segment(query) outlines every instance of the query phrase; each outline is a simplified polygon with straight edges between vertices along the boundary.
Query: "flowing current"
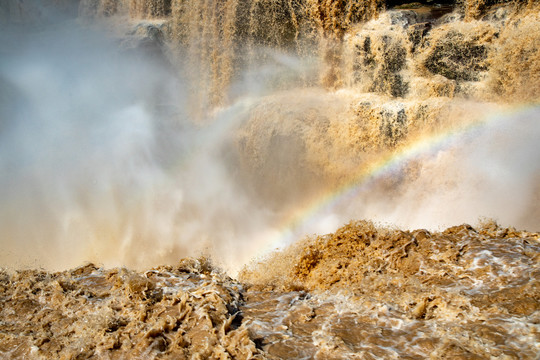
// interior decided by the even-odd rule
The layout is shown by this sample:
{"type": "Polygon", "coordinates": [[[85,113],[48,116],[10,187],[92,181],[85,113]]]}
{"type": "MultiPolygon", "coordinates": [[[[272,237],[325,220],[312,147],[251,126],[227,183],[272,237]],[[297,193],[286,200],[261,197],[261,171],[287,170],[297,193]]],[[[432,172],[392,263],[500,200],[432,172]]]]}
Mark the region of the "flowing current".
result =
{"type": "Polygon", "coordinates": [[[464,358],[537,359],[540,355],[539,231],[540,227],[540,9],[537,2],[453,1],[414,3],[392,1],[182,0],[0,0],[0,268],[0,357],[11,359],[89,358],[94,359],[264,359],[309,359],[464,358]]]}

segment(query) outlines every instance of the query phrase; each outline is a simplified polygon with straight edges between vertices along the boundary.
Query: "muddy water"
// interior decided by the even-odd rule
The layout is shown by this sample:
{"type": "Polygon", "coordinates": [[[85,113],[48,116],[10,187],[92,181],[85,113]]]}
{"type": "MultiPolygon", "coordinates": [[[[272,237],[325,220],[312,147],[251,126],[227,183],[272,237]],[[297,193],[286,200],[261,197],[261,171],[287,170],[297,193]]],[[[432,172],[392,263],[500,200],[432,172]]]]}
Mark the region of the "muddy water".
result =
{"type": "Polygon", "coordinates": [[[308,239],[244,270],[239,281],[230,278],[215,268],[205,259],[184,259],[176,265],[137,272],[125,268],[103,269],[91,264],[59,273],[31,270],[2,272],[0,280],[0,354],[7,359],[274,359],[422,359],[426,358],[441,359],[536,359],[540,353],[539,343],[540,249],[539,234],[498,227],[492,222],[477,229],[464,225],[433,233],[423,230],[407,231],[379,228],[368,222],[356,222],[343,227],[333,234],[308,239]]]}
{"type": "Polygon", "coordinates": [[[186,261],[182,266],[161,268],[139,273],[124,269],[104,270],[88,265],[64,273],[49,273],[37,271],[25,271],[14,274],[2,274],[2,293],[1,352],[5,358],[22,359],[58,359],[91,358],[101,359],[156,358],[250,358],[259,352],[238,319],[242,296],[242,285],[222,275],[213,272],[203,263],[196,261],[186,261]]]}
{"type": "Polygon", "coordinates": [[[486,213],[513,225],[538,231],[540,207],[537,105],[540,100],[539,10],[537,1],[464,1],[457,4],[406,4],[386,12],[392,1],[221,1],[73,0],[45,1],[0,1],[1,54],[0,63],[0,244],[0,311],[0,358],[13,359],[446,359],[538,359],[540,355],[540,235],[490,223],[434,231],[457,213],[473,222],[486,213]],[[299,237],[289,246],[246,265],[261,249],[278,243],[284,226],[305,215],[313,204],[347,186],[356,186],[383,160],[397,158],[419,142],[438,138],[458,133],[453,149],[434,147],[382,175],[372,177],[366,195],[350,200],[351,213],[332,208],[331,235],[299,237]],[[410,225],[409,217],[431,229],[384,228],[367,221],[355,221],[335,230],[347,220],[366,217],[410,225]],[[205,258],[187,258],[209,252],[218,264],[239,272],[235,280],[205,258]],[[494,116],[520,107],[532,109],[493,123],[494,116]],[[96,263],[63,271],[89,259],[96,263]],[[47,18],[55,6],[63,16],[47,18]]]}
{"type": "Polygon", "coordinates": [[[307,240],[246,271],[242,276],[254,285],[249,293],[245,313],[266,351],[279,357],[286,357],[292,348],[298,354],[291,358],[367,358],[535,358],[538,354],[538,272],[539,246],[538,235],[499,227],[491,223],[477,230],[467,225],[450,228],[438,234],[420,230],[409,232],[375,228],[372,223],[356,222],[348,225],[329,235],[307,240]],[[277,295],[267,290],[294,287],[304,290],[277,295]]]}

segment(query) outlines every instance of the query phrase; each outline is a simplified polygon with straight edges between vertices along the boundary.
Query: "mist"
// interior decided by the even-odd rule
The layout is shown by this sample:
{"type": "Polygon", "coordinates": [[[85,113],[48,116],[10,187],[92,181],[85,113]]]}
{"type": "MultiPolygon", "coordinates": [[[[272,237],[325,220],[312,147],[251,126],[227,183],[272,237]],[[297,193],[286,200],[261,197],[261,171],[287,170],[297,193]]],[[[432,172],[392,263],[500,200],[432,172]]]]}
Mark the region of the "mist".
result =
{"type": "Polygon", "coordinates": [[[225,165],[227,154],[225,142],[232,126],[242,118],[243,104],[214,114],[205,127],[198,126],[187,114],[186,85],[169,64],[165,55],[119,46],[119,40],[70,20],[36,30],[3,33],[0,46],[4,49],[0,65],[1,112],[0,139],[0,234],[3,247],[0,262],[4,266],[25,267],[29,266],[59,269],[77,265],[85,261],[95,261],[109,266],[122,265],[137,267],[175,262],[181,257],[219,254],[218,263],[225,267],[244,261],[245,251],[250,252],[255,230],[264,217],[238,189],[225,165]]]}
{"type": "Polygon", "coordinates": [[[342,224],[354,219],[370,219],[382,225],[412,230],[422,228],[434,231],[439,231],[453,225],[466,223],[475,226],[488,221],[495,221],[501,225],[536,231],[540,230],[540,150],[537,140],[540,135],[540,108],[533,105],[517,109],[502,111],[495,115],[491,113],[492,109],[485,108],[486,116],[481,123],[467,129],[436,137],[437,141],[427,140],[430,145],[407,156],[394,155],[400,161],[395,161],[374,175],[365,177],[315,211],[288,235],[291,239],[314,233],[329,233],[342,224]]]}
{"type": "MultiPolygon", "coordinates": [[[[482,118],[479,114],[492,113],[496,106],[478,102],[475,111],[437,115],[440,106],[410,98],[401,104],[380,94],[333,90],[315,86],[320,65],[312,54],[303,58],[275,48],[253,47],[250,54],[264,60],[225,76],[223,103],[194,113],[194,98],[213,87],[193,79],[205,70],[188,68],[195,61],[181,51],[165,46],[149,48],[113,35],[108,27],[92,26],[79,19],[55,17],[30,26],[24,23],[4,24],[0,39],[0,236],[3,250],[0,256],[1,266],[64,269],[90,260],[107,266],[128,266],[138,268],[173,263],[186,256],[209,256],[229,272],[238,270],[253,257],[307,235],[330,232],[353,219],[366,219],[393,226],[434,229],[491,218],[507,226],[539,230],[540,165],[538,107],[482,118]],[[313,206],[342,186],[332,177],[345,177],[367,158],[372,161],[399,155],[400,146],[416,140],[387,139],[383,129],[401,116],[400,112],[423,106],[431,111],[426,128],[445,128],[439,122],[467,123],[469,117],[482,124],[458,133],[424,152],[402,160],[397,166],[355,183],[352,190],[313,212],[313,206]],[[246,139],[254,141],[243,149],[246,139]],[[383,144],[391,150],[375,148],[383,144]]],[[[447,98],[450,111],[461,102],[447,98]]],[[[436,129],[425,136],[441,136],[436,129]]]]}
{"type": "Polygon", "coordinates": [[[399,1],[241,0],[0,0],[0,357],[13,359],[250,358],[538,358],[538,335],[540,187],[540,5],[530,0],[399,1]]]}

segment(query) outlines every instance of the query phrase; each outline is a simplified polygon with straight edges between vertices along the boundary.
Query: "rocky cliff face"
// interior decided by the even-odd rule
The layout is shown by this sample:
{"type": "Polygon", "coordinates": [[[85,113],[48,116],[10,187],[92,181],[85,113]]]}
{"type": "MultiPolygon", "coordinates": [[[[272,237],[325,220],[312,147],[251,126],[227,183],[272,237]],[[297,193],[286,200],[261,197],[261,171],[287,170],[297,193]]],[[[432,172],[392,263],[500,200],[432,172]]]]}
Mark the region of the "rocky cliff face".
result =
{"type": "Polygon", "coordinates": [[[269,103],[254,108],[250,119],[240,134],[240,151],[248,168],[254,169],[263,183],[279,172],[293,183],[315,172],[319,183],[349,182],[371,161],[408,146],[420,137],[443,133],[453,128],[475,123],[497,107],[539,102],[538,66],[540,33],[532,29],[540,22],[538,11],[519,7],[496,6],[491,8],[480,20],[470,20],[463,12],[455,11],[439,17],[433,15],[433,8],[421,7],[414,9],[386,11],[371,21],[353,26],[344,34],[339,60],[333,59],[334,74],[338,74],[342,85],[333,88],[333,94],[312,93],[302,102],[300,93],[295,93],[295,100],[289,100],[290,95],[284,95],[287,112],[281,112],[281,105],[274,108],[276,117],[261,114],[260,110],[276,102],[275,98],[263,99],[269,103]],[[272,144],[277,143],[289,145],[304,167],[292,167],[282,162],[278,171],[267,161],[274,152],[272,144]],[[322,105],[330,103],[337,106],[322,105]]]}
{"type": "Polygon", "coordinates": [[[319,2],[312,0],[298,2],[232,1],[212,5],[205,2],[122,0],[91,0],[35,1],[5,0],[0,3],[0,17],[7,23],[30,23],[59,20],[59,16],[110,19],[128,16],[133,24],[150,19],[167,25],[158,29],[169,47],[177,50],[175,62],[188,68],[188,73],[198,75],[191,81],[198,81],[201,106],[223,105],[232,100],[230,88],[250,65],[276,61],[261,48],[288,52],[303,59],[318,58],[319,76],[302,75],[303,84],[324,86],[334,89],[354,87],[362,91],[387,94],[393,97],[410,97],[416,95],[414,91],[426,87],[439,91],[438,95],[451,97],[458,94],[481,99],[494,95],[521,99],[519,71],[530,68],[530,76],[526,75],[535,90],[524,100],[534,100],[538,85],[534,75],[536,71],[536,31],[530,31],[538,21],[538,5],[533,1],[444,1],[434,4],[372,1],[361,6],[353,2],[319,2]],[[503,75],[500,69],[516,63],[516,70],[503,75]],[[511,50],[503,44],[513,43],[511,50]],[[192,19],[203,19],[195,23],[192,19]]]}
{"type": "Polygon", "coordinates": [[[354,1],[330,2],[307,0],[298,2],[257,0],[247,1],[146,1],[138,0],[28,1],[4,0],[0,5],[4,21],[20,25],[60,19],[51,15],[55,6],[67,17],[89,26],[97,27],[113,36],[127,54],[145,53],[167,67],[186,83],[188,117],[195,123],[211,123],[215,112],[248,97],[250,104],[227,146],[227,164],[245,186],[269,203],[302,203],[317,195],[358,180],[373,164],[398,153],[420,139],[436,136],[480,122],[487,115],[501,109],[540,101],[540,33],[537,29],[540,19],[538,3],[531,1],[441,1],[437,3],[372,0],[360,6],[354,1]]]}

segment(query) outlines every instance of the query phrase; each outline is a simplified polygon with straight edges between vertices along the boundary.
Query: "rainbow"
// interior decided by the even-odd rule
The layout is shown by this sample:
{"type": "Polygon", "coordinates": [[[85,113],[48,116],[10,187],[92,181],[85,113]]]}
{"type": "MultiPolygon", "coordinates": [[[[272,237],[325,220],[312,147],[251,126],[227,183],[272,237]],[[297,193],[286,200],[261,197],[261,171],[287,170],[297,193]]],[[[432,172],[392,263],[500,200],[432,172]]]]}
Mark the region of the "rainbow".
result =
{"type": "Polygon", "coordinates": [[[489,126],[509,121],[517,116],[525,114],[529,111],[540,108],[540,104],[527,104],[501,111],[474,122],[433,135],[416,139],[400,147],[390,154],[382,157],[377,161],[371,164],[355,175],[346,183],[310,201],[305,205],[287,216],[279,228],[280,237],[284,237],[292,233],[298,228],[305,227],[321,213],[330,210],[340,204],[355,199],[360,192],[368,190],[370,185],[374,184],[377,179],[399,173],[405,165],[416,159],[431,158],[441,151],[457,145],[460,140],[471,138],[479,131],[489,126]]]}

